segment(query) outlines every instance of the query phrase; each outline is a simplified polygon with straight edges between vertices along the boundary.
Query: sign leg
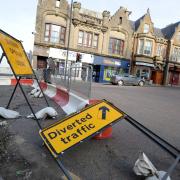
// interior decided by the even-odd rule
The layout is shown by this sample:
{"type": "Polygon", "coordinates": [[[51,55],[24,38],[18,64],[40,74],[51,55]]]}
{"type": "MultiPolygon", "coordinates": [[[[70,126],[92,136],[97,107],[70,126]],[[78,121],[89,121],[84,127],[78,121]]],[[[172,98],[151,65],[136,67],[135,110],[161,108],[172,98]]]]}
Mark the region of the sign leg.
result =
{"type": "Polygon", "coordinates": [[[179,154],[172,165],[170,167],[168,170],[168,172],[163,176],[162,180],[166,180],[168,176],[170,176],[177,165],[179,163],[180,159],[180,154],[179,154]]]}
{"type": "MultiPolygon", "coordinates": [[[[49,104],[45,95],[41,87],[39,82],[35,73],[34,74],[36,82],[37,80],[38,86],[39,86],[45,100],[48,107],[49,107],[49,104]]],[[[33,72],[34,72],[34,71],[33,70],[33,72]]]]}
{"type": "Polygon", "coordinates": [[[21,78],[20,76],[18,80],[16,77],[17,82],[12,94],[9,101],[7,106],[5,107],[8,109],[10,105],[11,102],[16,90],[21,78]]]}
{"type": "Polygon", "coordinates": [[[5,55],[3,52],[0,59],[0,64],[2,60],[5,55]]]}
{"type": "Polygon", "coordinates": [[[27,98],[25,93],[20,83],[19,82],[19,86],[22,92],[29,107],[37,123],[39,128],[42,129],[41,124],[39,122],[39,120],[38,120],[32,107],[28,100],[28,98],[27,98]]]}
{"type": "Polygon", "coordinates": [[[65,176],[66,176],[68,180],[72,180],[72,178],[67,170],[58,158],[56,159],[55,159],[58,165],[63,172],[65,176]]]}

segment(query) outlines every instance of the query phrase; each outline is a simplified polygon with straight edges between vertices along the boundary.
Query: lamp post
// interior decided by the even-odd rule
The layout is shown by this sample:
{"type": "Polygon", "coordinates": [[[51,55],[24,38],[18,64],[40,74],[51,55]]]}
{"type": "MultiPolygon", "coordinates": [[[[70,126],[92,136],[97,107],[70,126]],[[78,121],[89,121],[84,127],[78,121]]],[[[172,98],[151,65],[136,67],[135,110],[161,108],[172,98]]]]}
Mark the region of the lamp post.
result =
{"type": "Polygon", "coordinates": [[[70,40],[71,31],[72,17],[73,4],[73,0],[71,0],[70,14],[69,27],[68,36],[67,51],[65,62],[65,69],[64,73],[65,77],[65,81],[66,81],[67,71],[67,67],[69,54],[69,50],[70,40]]]}

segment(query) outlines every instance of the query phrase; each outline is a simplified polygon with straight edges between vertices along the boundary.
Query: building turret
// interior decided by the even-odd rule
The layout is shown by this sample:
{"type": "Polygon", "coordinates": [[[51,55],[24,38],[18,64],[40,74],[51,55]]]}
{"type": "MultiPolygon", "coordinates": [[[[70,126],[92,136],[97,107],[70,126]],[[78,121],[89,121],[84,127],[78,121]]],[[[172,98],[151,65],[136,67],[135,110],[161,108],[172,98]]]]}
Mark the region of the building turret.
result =
{"type": "Polygon", "coordinates": [[[110,16],[110,12],[105,10],[105,12],[104,10],[102,14],[103,16],[103,26],[107,26],[107,25],[109,21],[110,16]]]}

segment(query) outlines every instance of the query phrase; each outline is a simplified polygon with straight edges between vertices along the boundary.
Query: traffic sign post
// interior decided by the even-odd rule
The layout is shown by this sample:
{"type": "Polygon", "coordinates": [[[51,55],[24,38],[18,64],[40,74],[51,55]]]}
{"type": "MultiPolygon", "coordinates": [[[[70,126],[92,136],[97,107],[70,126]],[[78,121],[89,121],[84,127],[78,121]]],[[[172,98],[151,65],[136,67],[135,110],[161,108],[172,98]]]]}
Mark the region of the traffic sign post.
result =
{"type": "MultiPolygon", "coordinates": [[[[39,82],[35,73],[34,72],[30,63],[25,52],[21,42],[8,34],[0,29],[0,47],[2,48],[3,52],[0,59],[0,64],[4,56],[7,60],[12,70],[17,82],[16,83],[15,87],[8,103],[7,108],[9,108],[11,102],[17,88],[19,84],[19,86],[32,113],[35,119],[40,130],[42,129],[41,125],[38,120],[32,107],[28,100],[28,99],[21,85],[20,81],[22,77],[34,77],[38,84],[45,100],[47,104],[47,106],[49,106],[48,102],[43,92],[39,82]]],[[[60,161],[61,160],[55,159],[58,165],[61,169],[65,175],[68,179],[68,180],[72,180],[72,179],[69,173],[60,161]]]]}
{"type": "Polygon", "coordinates": [[[25,52],[21,42],[5,32],[1,30],[0,31],[0,45],[3,51],[3,52],[0,59],[0,64],[4,56],[7,60],[12,70],[17,82],[16,83],[15,87],[8,103],[7,108],[9,108],[11,102],[16,90],[18,85],[19,85],[20,88],[26,100],[26,101],[30,108],[34,116],[37,121],[39,128],[41,127],[36,117],[32,107],[28,100],[24,91],[20,83],[21,78],[24,77],[34,77],[36,80],[39,86],[45,100],[48,106],[49,106],[48,102],[41,88],[38,80],[34,72],[27,56],[25,52]]]}

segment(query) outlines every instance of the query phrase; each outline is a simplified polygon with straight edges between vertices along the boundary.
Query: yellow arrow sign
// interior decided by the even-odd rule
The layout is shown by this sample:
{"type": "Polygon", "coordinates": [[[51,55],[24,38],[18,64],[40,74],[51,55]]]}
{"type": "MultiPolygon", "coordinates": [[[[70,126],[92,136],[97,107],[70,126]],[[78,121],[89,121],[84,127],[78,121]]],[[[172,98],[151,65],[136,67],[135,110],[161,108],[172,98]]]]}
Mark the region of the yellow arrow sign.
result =
{"type": "Polygon", "coordinates": [[[56,157],[61,153],[76,144],[93,135],[94,134],[107,126],[112,123],[123,118],[124,114],[118,109],[114,106],[108,102],[103,100],[104,101],[101,101],[97,104],[90,106],[86,108],[79,113],[74,114],[71,116],[66,117],[65,119],[54,124],[40,131],[40,134],[42,138],[50,150],[52,154],[56,157]]]}
{"type": "Polygon", "coordinates": [[[5,53],[8,60],[13,70],[16,75],[32,75],[33,73],[32,69],[26,54],[20,41],[19,41],[11,36],[7,34],[1,30],[0,31],[0,45],[2,46],[4,53],[5,53]]]}

